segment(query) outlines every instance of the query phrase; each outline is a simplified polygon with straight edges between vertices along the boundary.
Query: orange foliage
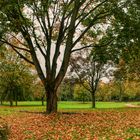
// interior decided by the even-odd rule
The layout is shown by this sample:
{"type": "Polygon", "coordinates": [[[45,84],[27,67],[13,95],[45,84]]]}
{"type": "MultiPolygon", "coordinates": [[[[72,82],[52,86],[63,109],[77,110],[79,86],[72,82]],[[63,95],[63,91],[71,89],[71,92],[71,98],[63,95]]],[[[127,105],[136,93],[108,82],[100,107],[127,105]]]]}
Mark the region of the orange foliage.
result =
{"type": "Polygon", "coordinates": [[[21,113],[17,115],[13,115],[7,116],[6,120],[10,124],[11,128],[11,132],[9,140],[25,140],[29,139],[40,140],[95,140],[101,140],[99,139],[106,140],[106,139],[113,140],[123,140],[132,138],[132,139],[136,140],[140,140],[140,110],[136,110],[118,111],[113,110],[111,111],[98,111],[87,113],[60,114],[46,115],[39,113],[21,113]]]}

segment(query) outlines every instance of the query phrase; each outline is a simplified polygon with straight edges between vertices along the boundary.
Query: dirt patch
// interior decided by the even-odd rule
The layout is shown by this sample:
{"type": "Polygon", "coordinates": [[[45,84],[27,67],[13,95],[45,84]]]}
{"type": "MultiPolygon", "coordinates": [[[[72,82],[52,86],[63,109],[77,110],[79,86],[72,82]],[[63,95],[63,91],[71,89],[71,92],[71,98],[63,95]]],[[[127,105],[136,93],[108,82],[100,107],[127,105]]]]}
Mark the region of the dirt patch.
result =
{"type": "Polygon", "coordinates": [[[140,106],[138,105],[130,104],[126,104],[127,107],[134,108],[140,108],[140,106]]]}

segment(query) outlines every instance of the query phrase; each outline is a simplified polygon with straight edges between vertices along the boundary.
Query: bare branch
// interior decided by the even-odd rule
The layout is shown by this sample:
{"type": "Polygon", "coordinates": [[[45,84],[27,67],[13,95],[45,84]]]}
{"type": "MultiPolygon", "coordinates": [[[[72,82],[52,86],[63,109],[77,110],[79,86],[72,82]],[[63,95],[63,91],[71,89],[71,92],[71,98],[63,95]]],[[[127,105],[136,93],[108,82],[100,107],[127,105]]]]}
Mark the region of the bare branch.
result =
{"type": "Polygon", "coordinates": [[[11,34],[10,35],[15,39],[16,39],[17,42],[26,47],[29,47],[27,45],[22,42],[15,36],[11,34]]]}
{"type": "Polygon", "coordinates": [[[35,32],[35,29],[32,25],[33,33],[32,31],[33,35],[33,36],[35,40],[35,44],[36,42],[37,47],[41,53],[44,57],[45,59],[46,56],[41,47],[39,43],[38,44],[37,36],[35,32]]]}
{"type": "Polygon", "coordinates": [[[0,40],[0,42],[4,43],[2,44],[7,44],[11,46],[11,45],[15,48],[26,52],[30,53],[30,50],[29,50],[25,48],[19,47],[12,44],[5,40],[4,42],[4,40],[0,40]]]}
{"type": "Polygon", "coordinates": [[[6,41],[2,41],[2,40],[0,41],[10,46],[19,56],[29,63],[33,65],[34,65],[34,61],[33,63],[32,61],[28,59],[22,54],[17,50],[15,49],[19,49],[25,51],[25,49],[21,48],[18,47],[6,41]]]}
{"type": "Polygon", "coordinates": [[[34,62],[33,62],[28,59],[22,54],[18,51],[12,46],[11,46],[14,51],[22,58],[29,63],[33,65],[34,65],[34,62]]]}
{"type": "Polygon", "coordinates": [[[42,81],[44,85],[46,83],[44,83],[46,79],[40,64],[35,51],[33,42],[32,41],[31,37],[29,33],[26,29],[22,28],[24,29],[20,28],[22,29],[20,30],[23,36],[27,43],[28,43],[32,58],[37,71],[40,78],[42,81]]]}
{"type": "Polygon", "coordinates": [[[71,52],[71,53],[82,50],[83,49],[94,47],[98,47],[97,46],[93,46],[92,44],[90,45],[79,48],[75,49],[74,48],[71,52]]]}

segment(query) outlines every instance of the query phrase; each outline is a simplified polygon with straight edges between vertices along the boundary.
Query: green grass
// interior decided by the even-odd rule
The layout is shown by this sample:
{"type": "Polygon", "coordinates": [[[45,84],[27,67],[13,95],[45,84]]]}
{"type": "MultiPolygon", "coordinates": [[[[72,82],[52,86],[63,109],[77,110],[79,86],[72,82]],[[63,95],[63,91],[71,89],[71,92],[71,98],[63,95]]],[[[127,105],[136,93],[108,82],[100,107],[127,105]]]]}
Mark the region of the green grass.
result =
{"type": "MultiPolygon", "coordinates": [[[[28,106],[26,107],[31,106],[41,106],[42,105],[41,101],[19,101],[18,104],[19,107],[24,106],[28,106]]],[[[9,106],[9,102],[4,102],[3,105],[8,106],[9,106]]],[[[14,105],[15,105],[15,104],[14,103],[14,105]]]]}
{"type": "MultiPolygon", "coordinates": [[[[19,112],[25,111],[29,111],[44,112],[46,108],[45,106],[41,106],[41,101],[26,101],[24,102],[18,102],[18,106],[9,107],[9,103],[7,102],[5,102],[3,106],[0,106],[0,114],[10,114],[14,112],[16,113],[19,112]]],[[[58,110],[61,111],[91,111],[93,110],[94,112],[95,109],[92,109],[91,106],[91,102],[84,103],[80,102],[69,101],[67,102],[58,102],[58,110]]],[[[126,108],[126,104],[129,102],[125,103],[127,102],[96,102],[96,111],[97,110],[104,109],[102,110],[111,109],[121,109],[126,108]]],[[[131,104],[137,104],[140,102],[134,102],[131,104]]]]}
{"type": "MultiPolygon", "coordinates": [[[[91,102],[84,103],[78,102],[59,102],[58,106],[59,106],[60,109],[91,109],[91,102]]],[[[127,107],[125,105],[127,104],[124,102],[96,102],[96,108],[99,109],[106,108],[104,109],[109,108],[120,108],[127,107]]]]}
{"type": "MultiPolygon", "coordinates": [[[[90,109],[91,107],[91,102],[81,103],[83,102],[69,101],[59,101],[58,104],[58,108],[61,109],[90,109]]],[[[122,108],[127,106],[125,105],[131,103],[134,104],[139,104],[140,102],[96,102],[96,107],[97,109],[106,108],[122,108]]],[[[18,106],[16,107],[42,107],[41,101],[20,101],[19,103],[18,101],[18,106]]],[[[4,102],[3,106],[9,106],[9,103],[8,102],[4,102]]]]}

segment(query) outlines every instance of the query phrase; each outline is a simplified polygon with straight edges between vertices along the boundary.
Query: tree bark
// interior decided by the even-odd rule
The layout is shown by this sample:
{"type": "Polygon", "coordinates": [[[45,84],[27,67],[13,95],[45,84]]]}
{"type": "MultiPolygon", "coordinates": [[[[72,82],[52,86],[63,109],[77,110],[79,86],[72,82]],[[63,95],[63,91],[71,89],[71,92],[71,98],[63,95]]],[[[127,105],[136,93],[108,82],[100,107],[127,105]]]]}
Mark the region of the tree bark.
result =
{"type": "Polygon", "coordinates": [[[47,95],[46,100],[47,98],[47,104],[45,105],[47,105],[46,109],[48,110],[46,110],[47,114],[53,113],[57,113],[57,104],[58,98],[57,97],[57,93],[58,92],[54,91],[48,89],[46,95],[47,95]]]}
{"type": "Polygon", "coordinates": [[[92,108],[96,108],[96,103],[94,102],[96,102],[95,98],[96,100],[95,95],[95,93],[92,93],[92,108]]]}

